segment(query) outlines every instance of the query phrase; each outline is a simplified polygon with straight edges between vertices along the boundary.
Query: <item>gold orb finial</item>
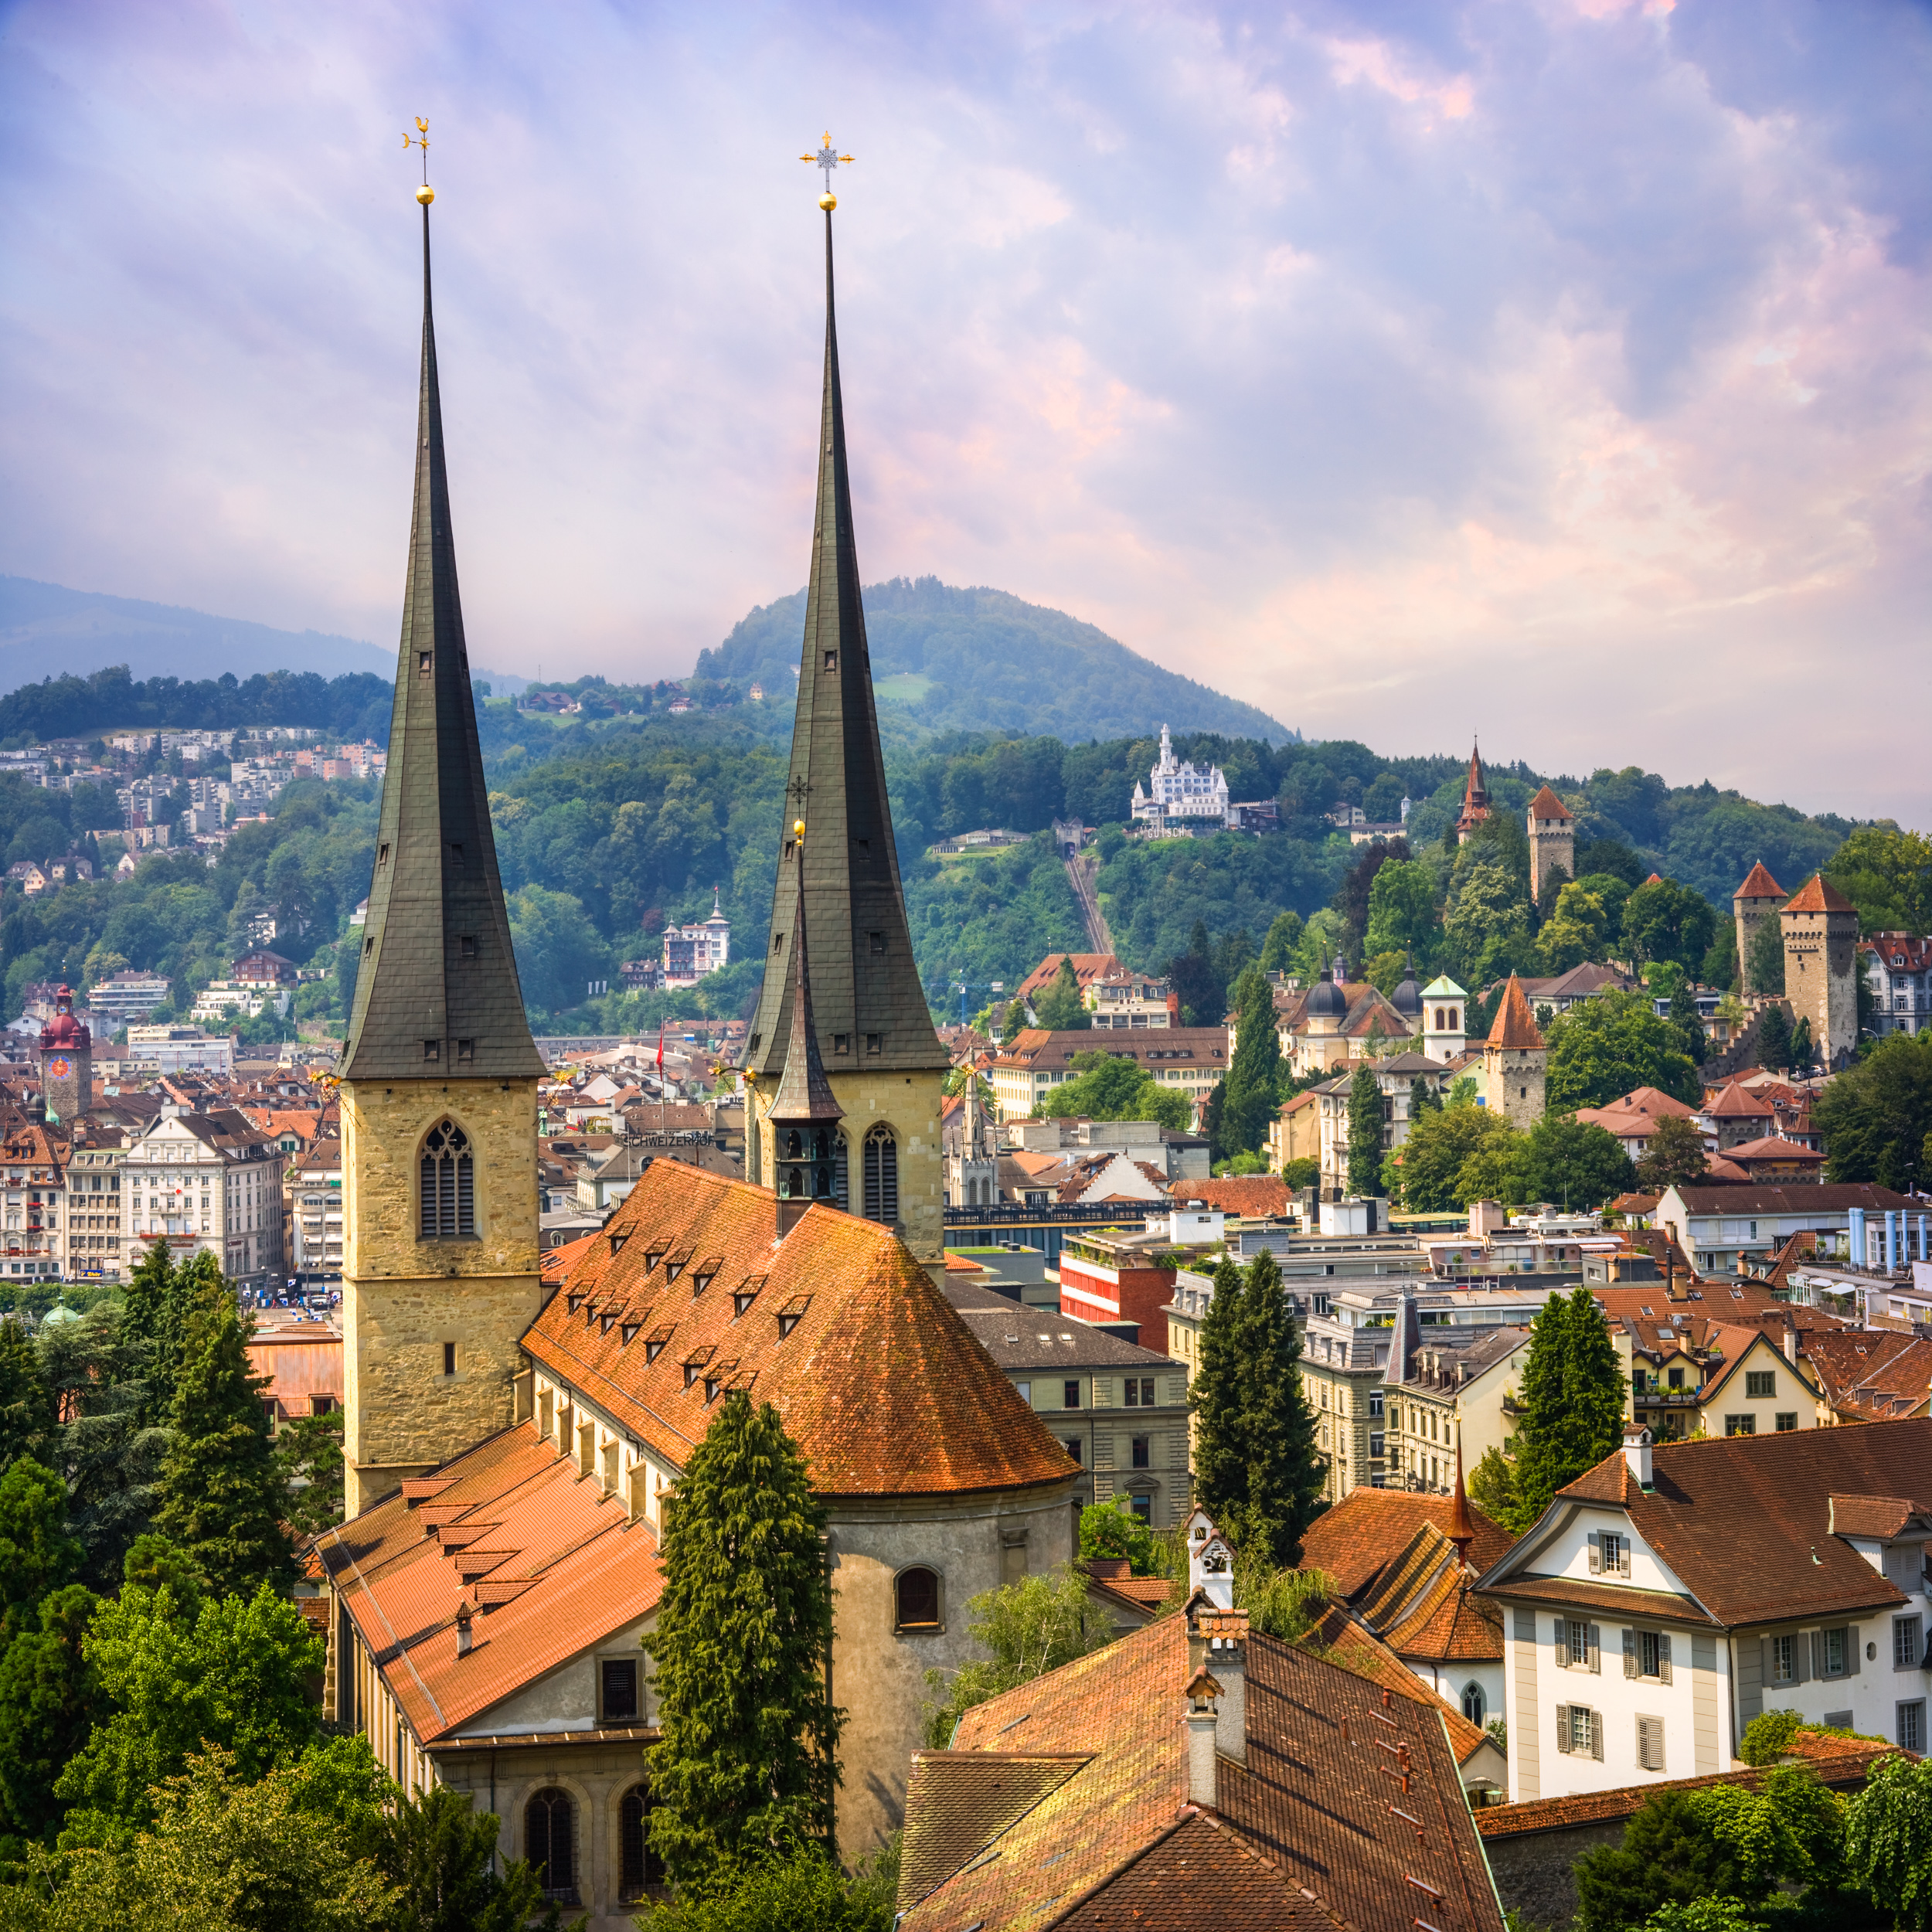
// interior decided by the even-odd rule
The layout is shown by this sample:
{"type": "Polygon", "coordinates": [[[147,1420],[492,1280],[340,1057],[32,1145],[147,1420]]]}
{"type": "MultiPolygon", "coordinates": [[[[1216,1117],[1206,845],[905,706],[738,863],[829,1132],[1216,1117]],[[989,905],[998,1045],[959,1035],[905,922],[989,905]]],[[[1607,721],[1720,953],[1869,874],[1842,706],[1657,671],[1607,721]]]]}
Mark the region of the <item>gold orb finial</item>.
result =
{"type": "Polygon", "coordinates": [[[802,818],[795,820],[793,828],[794,838],[802,840],[805,830],[805,824],[802,818]]]}
{"type": "Polygon", "coordinates": [[[412,137],[406,129],[403,137],[406,152],[413,147],[420,150],[423,159],[423,183],[416,193],[416,199],[426,209],[434,199],[434,192],[427,182],[427,158],[429,145],[427,119],[419,117],[415,120],[419,137],[412,137]]]}
{"type": "Polygon", "coordinates": [[[435,191],[425,182],[417,189],[415,199],[426,208],[434,201],[435,191]]]}
{"type": "Polygon", "coordinates": [[[850,154],[839,155],[833,147],[828,131],[820,150],[815,154],[808,154],[799,158],[803,161],[817,165],[823,172],[825,190],[818,199],[818,206],[828,214],[837,206],[836,196],[830,191],[832,172],[840,164],[851,164],[854,158],[850,154]]]}
{"type": "Polygon", "coordinates": [[[835,209],[837,205],[837,199],[835,196],[828,192],[819,196],[818,204],[821,210],[829,213],[835,209]]]}

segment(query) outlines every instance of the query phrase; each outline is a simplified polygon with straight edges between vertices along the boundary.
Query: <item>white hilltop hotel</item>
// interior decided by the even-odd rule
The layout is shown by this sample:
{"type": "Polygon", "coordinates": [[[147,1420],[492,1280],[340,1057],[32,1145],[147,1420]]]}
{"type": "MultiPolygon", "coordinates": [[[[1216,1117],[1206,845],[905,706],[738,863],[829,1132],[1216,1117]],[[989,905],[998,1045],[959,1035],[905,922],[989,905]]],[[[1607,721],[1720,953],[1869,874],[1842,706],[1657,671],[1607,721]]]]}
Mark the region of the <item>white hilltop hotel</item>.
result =
{"type": "Polygon", "coordinates": [[[1168,726],[1162,724],[1159,758],[1150,774],[1151,791],[1137,782],[1132,801],[1132,816],[1156,836],[1173,825],[1185,827],[1205,822],[1226,827],[1236,822],[1230,813],[1229,790],[1223,770],[1217,766],[1199,767],[1174,757],[1168,726]]]}

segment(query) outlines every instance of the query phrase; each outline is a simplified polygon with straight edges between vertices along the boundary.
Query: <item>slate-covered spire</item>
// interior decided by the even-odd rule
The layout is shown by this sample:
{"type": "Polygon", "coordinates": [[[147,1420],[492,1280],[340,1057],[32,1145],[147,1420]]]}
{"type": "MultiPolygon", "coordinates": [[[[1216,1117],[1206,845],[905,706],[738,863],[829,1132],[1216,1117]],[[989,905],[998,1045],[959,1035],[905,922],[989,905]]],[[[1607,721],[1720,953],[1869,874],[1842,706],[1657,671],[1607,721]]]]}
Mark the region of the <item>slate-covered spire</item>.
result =
{"type": "Polygon", "coordinates": [[[787,1048],[794,975],[786,968],[801,863],[804,864],[813,1009],[820,1049],[831,1073],[944,1071],[950,1061],[934,1031],[913,957],[895,851],[870,672],[853,529],[834,312],[832,215],[826,213],[826,335],[816,517],[784,822],[803,819],[809,829],[802,848],[787,832],[775,884],[768,970],[747,1044],[744,1068],[753,1078],[777,1073],[787,1048]]]}
{"type": "Polygon", "coordinates": [[[843,1111],[832,1091],[815,1036],[809,974],[803,878],[800,879],[793,914],[791,994],[782,1071],[767,1116],[775,1130],[808,1123],[829,1123],[843,1117],[843,1111]]]}
{"type": "Polygon", "coordinates": [[[535,1077],[543,1071],[522,1004],[494,846],[465,648],[453,544],[430,301],[429,207],[423,201],[423,323],[414,500],[405,603],[375,863],[342,1076],[348,1081],[535,1077]]]}

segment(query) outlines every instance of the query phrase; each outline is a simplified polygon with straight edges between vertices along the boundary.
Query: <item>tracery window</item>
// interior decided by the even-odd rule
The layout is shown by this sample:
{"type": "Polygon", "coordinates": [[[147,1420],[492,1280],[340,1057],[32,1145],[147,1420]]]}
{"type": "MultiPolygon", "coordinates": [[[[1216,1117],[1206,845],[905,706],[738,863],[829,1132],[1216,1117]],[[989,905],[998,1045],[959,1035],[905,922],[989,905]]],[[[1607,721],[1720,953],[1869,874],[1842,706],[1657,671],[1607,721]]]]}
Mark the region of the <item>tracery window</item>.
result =
{"type": "Polygon", "coordinates": [[[899,1182],[896,1138],[889,1128],[882,1124],[873,1128],[866,1137],[863,1148],[864,1218],[890,1225],[899,1219],[899,1182]]]}
{"type": "Polygon", "coordinates": [[[539,1791],[527,1802],[525,1816],[525,1859],[538,1873],[546,1899],[575,1903],[574,1848],[574,1805],[566,1792],[552,1786],[539,1791]]]}
{"type": "Polygon", "coordinates": [[[425,1240],[472,1236],[476,1233],[473,1153],[466,1134],[453,1121],[445,1118],[432,1131],[424,1144],[420,1166],[420,1234],[425,1240]]]}

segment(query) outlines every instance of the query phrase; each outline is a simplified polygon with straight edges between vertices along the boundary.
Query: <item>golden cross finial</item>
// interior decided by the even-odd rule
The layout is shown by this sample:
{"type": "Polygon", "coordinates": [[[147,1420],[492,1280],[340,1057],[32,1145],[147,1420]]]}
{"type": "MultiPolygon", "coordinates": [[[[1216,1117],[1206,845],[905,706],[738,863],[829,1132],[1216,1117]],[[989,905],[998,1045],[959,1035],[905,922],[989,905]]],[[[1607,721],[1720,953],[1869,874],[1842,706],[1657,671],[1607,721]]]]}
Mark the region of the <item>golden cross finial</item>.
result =
{"type": "Polygon", "coordinates": [[[816,155],[808,154],[799,157],[803,162],[815,163],[824,171],[824,191],[820,198],[819,206],[828,212],[836,206],[836,199],[832,191],[832,172],[838,165],[852,163],[855,158],[849,154],[840,155],[835,151],[828,131],[825,135],[821,148],[816,155]]]}
{"type": "Polygon", "coordinates": [[[417,117],[415,123],[420,138],[412,138],[406,129],[403,138],[406,151],[413,147],[420,148],[423,157],[423,183],[417,192],[417,199],[426,207],[434,199],[434,190],[429,187],[427,180],[427,153],[429,145],[427,119],[417,117]]]}

